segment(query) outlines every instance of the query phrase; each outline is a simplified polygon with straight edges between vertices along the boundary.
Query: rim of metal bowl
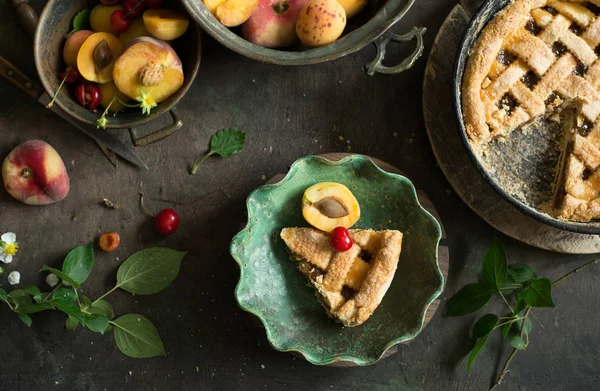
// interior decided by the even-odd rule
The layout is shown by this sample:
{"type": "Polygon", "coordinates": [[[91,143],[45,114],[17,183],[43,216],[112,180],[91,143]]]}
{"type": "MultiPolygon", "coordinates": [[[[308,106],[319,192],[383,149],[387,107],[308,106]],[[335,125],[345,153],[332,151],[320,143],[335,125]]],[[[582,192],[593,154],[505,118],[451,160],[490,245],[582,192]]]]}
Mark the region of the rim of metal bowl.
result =
{"type": "MultiPolygon", "coordinates": [[[[135,119],[125,123],[107,124],[106,129],[124,129],[142,125],[151,122],[163,114],[169,112],[185,95],[194,81],[199,70],[202,55],[201,50],[202,44],[201,29],[194,23],[187,31],[195,36],[194,41],[198,41],[198,54],[194,60],[194,64],[192,65],[191,74],[177,92],[163,102],[155,109],[151,115],[137,115],[135,119]]],[[[34,59],[39,78],[46,92],[51,96],[53,87],[39,60],[42,48],[38,43],[44,30],[43,26],[48,23],[47,20],[50,16],[50,9],[53,4],[53,0],[48,0],[39,16],[39,19],[34,37],[34,59]]],[[[95,123],[83,117],[65,103],[66,97],[59,94],[54,102],[69,115],[82,123],[96,125],[95,123]]],[[[69,95],[68,99],[74,101],[69,95]]]]}
{"type": "Polygon", "coordinates": [[[221,24],[207,8],[201,0],[181,0],[189,13],[201,26],[205,31],[222,44],[232,50],[252,59],[266,63],[281,65],[309,65],[333,60],[342,57],[360,50],[379,37],[403,17],[414,4],[415,0],[388,0],[368,22],[339,39],[333,43],[325,46],[302,51],[293,51],[279,50],[267,48],[251,43],[221,24]],[[390,19],[389,15],[396,15],[390,19]]]}
{"type": "MultiPolygon", "coordinates": [[[[477,169],[486,181],[500,196],[506,200],[513,206],[522,212],[538,221],[558,229],[573,232],[584,234],[600,234],[600,227],[586,223],[582,223],[559,220],[541,212],[517,199],[503,189],[491,176],[484,168],[475,152],[472,148],[467,135],[462,114],[461,99],[461,91],[464,69],[470,53],[471,47],[479,35],[474,36],[475,32],[480,26],[483,31],[484,26],[481,26],[482,19],[489,8],[493,6],[494,0],[488,0],[477,11],[469,23],[460,43],[458,55],[454,65],[453,74],[454,84],[452,92],[453,94],[453,108],[459,124],[461,138],[468,152],[470,158],[477,169]]],[[[490,20],[486,21],[485,25],[501,10],[511,2],[506,0],[507,4],[495,12],[491,13],[490,20]]]]}

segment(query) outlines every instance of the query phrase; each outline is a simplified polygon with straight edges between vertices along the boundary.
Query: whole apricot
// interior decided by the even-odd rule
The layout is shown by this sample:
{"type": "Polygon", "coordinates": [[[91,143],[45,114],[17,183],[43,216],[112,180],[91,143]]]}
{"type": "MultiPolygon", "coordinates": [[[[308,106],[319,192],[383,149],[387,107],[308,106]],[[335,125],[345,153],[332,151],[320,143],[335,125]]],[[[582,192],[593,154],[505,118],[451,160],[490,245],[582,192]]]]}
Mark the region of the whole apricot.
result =
{"type": "Polygon", "coordinates": [[[123,11],[123,7],[119,5],[112,5],[112,6],[101,4],[97,4],[92,10],[90,14],[90,24],[94,32],[104,32],[116,35],[118,34],[113,28],[111,22],[111,17],[114,11],[123,11]]]}
{"type": "Polygon", "coordinates": [[[296,32],[302,43],[309,46],[316,47],[327,45],[337,40],[342,34],[346,25],[346,14],[344,9],[340,3],[336,0],[310,0],[301,11],[296,26],[296,32]]]}
{"type": "Polygon", "coordinates": [[[81,30],[69,35],[65,42],[63,50],[63,58],[65,62],[68,67],[77,68],[77,57],[80,49],[83,44],[88,37],[94,33],[89,30],[81,30]]]}

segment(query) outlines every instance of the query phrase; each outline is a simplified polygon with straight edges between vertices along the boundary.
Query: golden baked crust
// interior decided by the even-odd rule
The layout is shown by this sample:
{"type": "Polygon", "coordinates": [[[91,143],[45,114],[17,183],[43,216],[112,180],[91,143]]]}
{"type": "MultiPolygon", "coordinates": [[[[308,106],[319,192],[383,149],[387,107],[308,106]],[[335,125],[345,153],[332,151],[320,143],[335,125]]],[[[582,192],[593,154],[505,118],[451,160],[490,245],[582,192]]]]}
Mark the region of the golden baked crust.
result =
{"type": "Polygon", "coordinates": [[[402,233],[395,230],[374,231],[370,229],[349,231],[354,244],[348,251],[338,252],[331,248],[327,234],[313,228],[284,228],[280,235],[286,244],[294,260],[298,261],[297,266],[316,290],[318,298],[330,315],[349,327],[358,326],[367,320],[380,303],[393,279],[401,251],[402,233]]]}
{"type": "Polygon", "coordinates": [[[466,131],[472,146],[480,153],[485,145],[497,136],[504,136],[542,116],[548,115],[570,104],[578,105],[578,117],[575,127],[567,130],[568,145],[573,154],[565,159],[564,172],[557,177],[565,179],[557,187],[563,191],[564,199],[556,203],[556,215],[563,219],[586,221],[600,217],[600,174],[595,173],[600,161],[599,147],[600,143],[600,62],[597,55],[600,51],[600,0],[515,0],[495,16],[482,32],[471,50],[462,81],[462,107],[466,131]]]}

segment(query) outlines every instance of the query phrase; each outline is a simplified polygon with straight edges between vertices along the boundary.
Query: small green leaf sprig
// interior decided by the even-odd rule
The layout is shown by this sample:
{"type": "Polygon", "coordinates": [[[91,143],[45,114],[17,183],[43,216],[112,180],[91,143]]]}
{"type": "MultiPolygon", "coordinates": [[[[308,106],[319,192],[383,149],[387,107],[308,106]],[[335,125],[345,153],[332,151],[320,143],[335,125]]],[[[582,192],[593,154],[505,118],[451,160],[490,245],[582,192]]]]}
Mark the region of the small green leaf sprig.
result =
{"type": "Polygon", "coordinates": [[[121,289],[133,294],[144,295],[155,294],[166,288],[178,275],[181,263],[186,253],[164,248],[148,248],[135,253],[122,263],[117,272],[117,281],[114,287],[94,301],[83,295],[80,289],[91,273],[94,263],[93,244],[74,248],[66,257],[61,270],[43,265],[40,271],[48,271],[55,275],[60,281],[50,293],[42,293],[37,286],[30,286],[24,289],[16,289],[8,293],[0,287],[0,302],[4,302],[29,327],[32,323],[31,314],[48,310],[59,310],[67,315],[66,328],[72,331],[81,325],[94,332],[102,334],[112,330],[117,348],[125,355],[134,358],[146,358],[166,355],[163,343],[156,328],[148,318],[138,314],[127,314],[116,318],[112,306],[105,298],[117,289],[121,289]]]}
{"type": "Polygon", "coordinates": [[[508,340],[513,349],[491,390],[499,386],[508,372],[509,365],[519,350],[524,350],[528,347],[532,324],[530,317],[532,309],[536,307],[545,307],[552,308],[556,307],[552,297],[552,288],[571,276],[593,265],[600,263],[600,258],[579,267],[553,282],[546,278],[538,278],[535,272],[530,266],[522,264],[514,264],[508,265],[505,251],[502,245],[498,240],[494,238],[483,260],[482,269],[482,282],[467,284],[448,301],[446,316],[459,316],[468,314],[478,311],[486,305],[494,295],[499,296],[507,306],[509,312],[504,316],[488,313],[479,318],[473,326],[472,335],[475,344],[470,353],[467,362],[467,370],[470,371],[475,360],[494,330],[500,330],[503,338],[508,340]]]}
{"type": "Polygon", "coordinates": [[[76,14],[73,20],[73,27],[69,34],[82,30],[87,30],[90,26],[90,20],[91,8],[85,8],[76,14]]]}
{"type": "Polygon", "coordinates": [[[210,151],[196,160],[190,168],[190,174],[194,175],[204,160],[210,156],[217,154],[223,157],[229,157],[242,151],[245,145],[246,139],[246,132],[232,128],[222,129],[211,137],[210,144],[210,151]]]}
{"type": "MultiPolygon", "coordinates": [[[[122,101],[115,95],[111,101],[107,106],[100,117],[96,121],[97,128],[105,129],[109,121],[107,117],[110,108],[115,101],[118,101],[122,106],[132,108],[142,108],[142,114],[150,115],[153,108],[157,107],[157,103],[151,95],[142,90],[141,95],[135,98],[136,101],[141,102],[138,104],[129,104],[122,101]]],[[[113,117],[116,117],[120,109],[113,114],[113,117]]]]}

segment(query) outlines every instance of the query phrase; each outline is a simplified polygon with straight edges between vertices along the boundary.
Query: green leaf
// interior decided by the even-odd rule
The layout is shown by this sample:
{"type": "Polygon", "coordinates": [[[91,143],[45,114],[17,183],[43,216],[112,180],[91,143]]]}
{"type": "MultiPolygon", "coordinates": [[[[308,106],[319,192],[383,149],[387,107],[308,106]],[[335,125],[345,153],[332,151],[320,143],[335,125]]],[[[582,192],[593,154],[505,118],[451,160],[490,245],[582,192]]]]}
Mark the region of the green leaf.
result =
{"type": "Polygon", "coordinates": [[[70,331],[74,331],[77,327],[79,325],[79,321],[75,318],[70,315],[69,315],[67,319],[66,318],[65,327],[70,331]]]}
{"type": "Polygon", "coordinates": [[[1,288],[0,289],[0,300],[1,300],[7,303],[9,302],[9,297],[6,291],[1,288]]]}
{"type": "Polygon", "coordinates": [[[475,324],[473,328],[473,338],[479,338],[489,334],[493,330],[496,325],[498,320],[498,316],[491,314],[486,314],[478,320],[475,324]]]}
{"type": "Polygon", "coordinates": [[[91,307],[92,306],[92,302],[87,296],[83,295],[81,297],[82,304],[87,308],[91,307]]]}
{"type": "Polygon", "coordinates": [[[507,268],[506,255],[504,249],[501,244],[497,239],[494,239],[491,244],[484,258],[482,268],[482,273],[484,281],[490,286],[499,291],[505,279],[507,272],[507,268]]]}
{"type": "Polygon", "coordinates": [[[75,248],[68,253],[62,267],[62,271],[74,281],[80,284],[84,282],[87,279],[91,272],[94,264],[94,254],[92,241],[90,243],[84,246],[80,246],[75,248]]]}
{"type": "Polygon", "coordinates": [[[22,308],[32,305],[32,299],[30,295],[26,291],[22,289],[18,289],[11,291],[8,295],[10,300],[13,304],[16,310],[20,310],[22,308]]]}
{"type": "Polygon", "coordinates": [[[60,287],[54,292],[52,296],[52,300],[65,302],[66,303],[72,303],[76,301],[77,296],[74,290],[70,288],[64,287],[60,287]]]}
{"type": "Polygon", "coordinates": [[[520,291],[518,296],[523,299],[528,306],[535,307],[549,307],[553,308],[556,306],[553,301],[551,292],[552,288],[552,283],[546,278],[532,280],[530,285],[520,291]]]}
{"type": "Polygon", "coordinates": [[[521,350],[525,350],[527,346],[524,340],[519,336],[513,336],[509,339],[509,343],[515,348],[521,350]]]}
{"type": "Polygon", "coordinates": [[[508,274],[516,284],[524,284],[536,278],[537,277],[535,272],[530,266],[522,264],[512,264],[508,266],[508,274]]]}
{"type": "Polygon", "coordinates": [[[469,284],[465,286],[448,301],[446,316],[460,316],[474,312],[485,306],[493,294],[494,290],[485,284],[475,283],[473,284],[469,284]]]}
{"type": "Polygon", "coordinates": [[[114,312],[112,306],[108,301],[104,300],[100,300],[88,308],[88,312],[95,314],[103,315],[112,320],[114,317],[114,312]]]}
{"type": "Polygon", "coordinates": [[[54,274],[61,280],[77,289],[80,287],[80,284],[75,281],[70,277],[68,275],[57,269],[49,267],[45,265],[39,270],[42,271],[49,271],[54,274]]]}
{"type": "Polygon", "coordinates": [[[175,278],[179,272],[181,261],[188,252],[180,252],[166,248],[149,248],[138,252],[129,257],[119,268],[117,274],[117,287],[134,294],[147,295],[153,294],[159,292],[167,287],[175,278]]]}
{"type": "Polygon", "coordinates": [[[100,314],[89,314],[91,315],[86,314],[84,321],[85,321],[84,325],[90,330],[102,334],[106,331],[109,324],[109,320],[107,316],[100,314]]]}
{"type": "Polygon", "coordinates": [[[41,291],[35,286],[27,286],[29,287],[25,288],[25,291],[31,295],[36,303],[40,303],[42,300],[41,291]]]}
{"type": "MultiPolygon", "coordinates": [[[[524,298],[518,297],[515,305],[513,309],[513,315],[519,315],[526,307],[527,309],[527,305],[523,299],[524,298]]],[[[520,296],[523,291],[520,291],[519,293],[519,297],[520,296]]]]}
{"type": "Polygon", "coordinates": [[[75,304],[62,301],[55,301],[54,304],[56,308],[68,315],[76,319],[80,323],[85,324],[85,315],[75,304]]]}
{"type": "Polygon", "coordinates": [[[489,334],[487,334],[482,337],[478,338],[474,347],[471,351],[468,358],[468,364],[467,368],[469,372],[477,356],[487,341],[489,334]]]}
{"type": "Polygon", "coordinates": [[[73,20],[73,28],[72,32],[89,29],[90,23],[89,18],[90,20],[90,15],[91,11],[88,7],[76,14],[73,20]]]}
{"type": "Polygon", "coordinates": [[[19,312],[17,315],[28,327],[30,327],[32,323],[32,319],[28,314],[19,312]]]}
{"type": "Polygon", "coordinates": [[[166,356],[162,341],[155,327],[150,320],[141,315],[135,314],[126,314],[113,321],[114,329],[114,339],[119,350],[124,354],[133,358],[146,358],[158,356],[166,356]]]}
{"type": "Polygon", "coordinates": [[[197,160],[192,166],[190,172],[191,174],[195,174],[197,170],[206,158],[212,155],[217,154],[223,157],[229,157],[242,151],[245,145],[246,139],[246,133],[237,129],[229,128],[221,130],[211,137],[210,146],[210,151],[202,157],[197,160]]]}
{"type": "Polygon", "coordinates": [[[511,329],[512,325],[512,323],[508,323],[503,326],[502,327],[502,338],[505,339],[506,339],[511,329]]]}
{"type": "Polygon", "coordinates": [[[27,306],[23,308],[18,312],[28,314],[35,313],[47,310],[52,310],[55,308],[53,303],[51,302],[40,302],[42,303],[38,303],[27,306]]]}
{"type": "Polygon", "coordinates": [[[521,318],[517,323],[519,327],[519,330],[523,330],[525,335],[529,335],[531,331],[532,327],[532,323],[529,317],[527,317],[524,322],[521,318]],[[524,330],[523,328],[524,326],[524,330]]]}

